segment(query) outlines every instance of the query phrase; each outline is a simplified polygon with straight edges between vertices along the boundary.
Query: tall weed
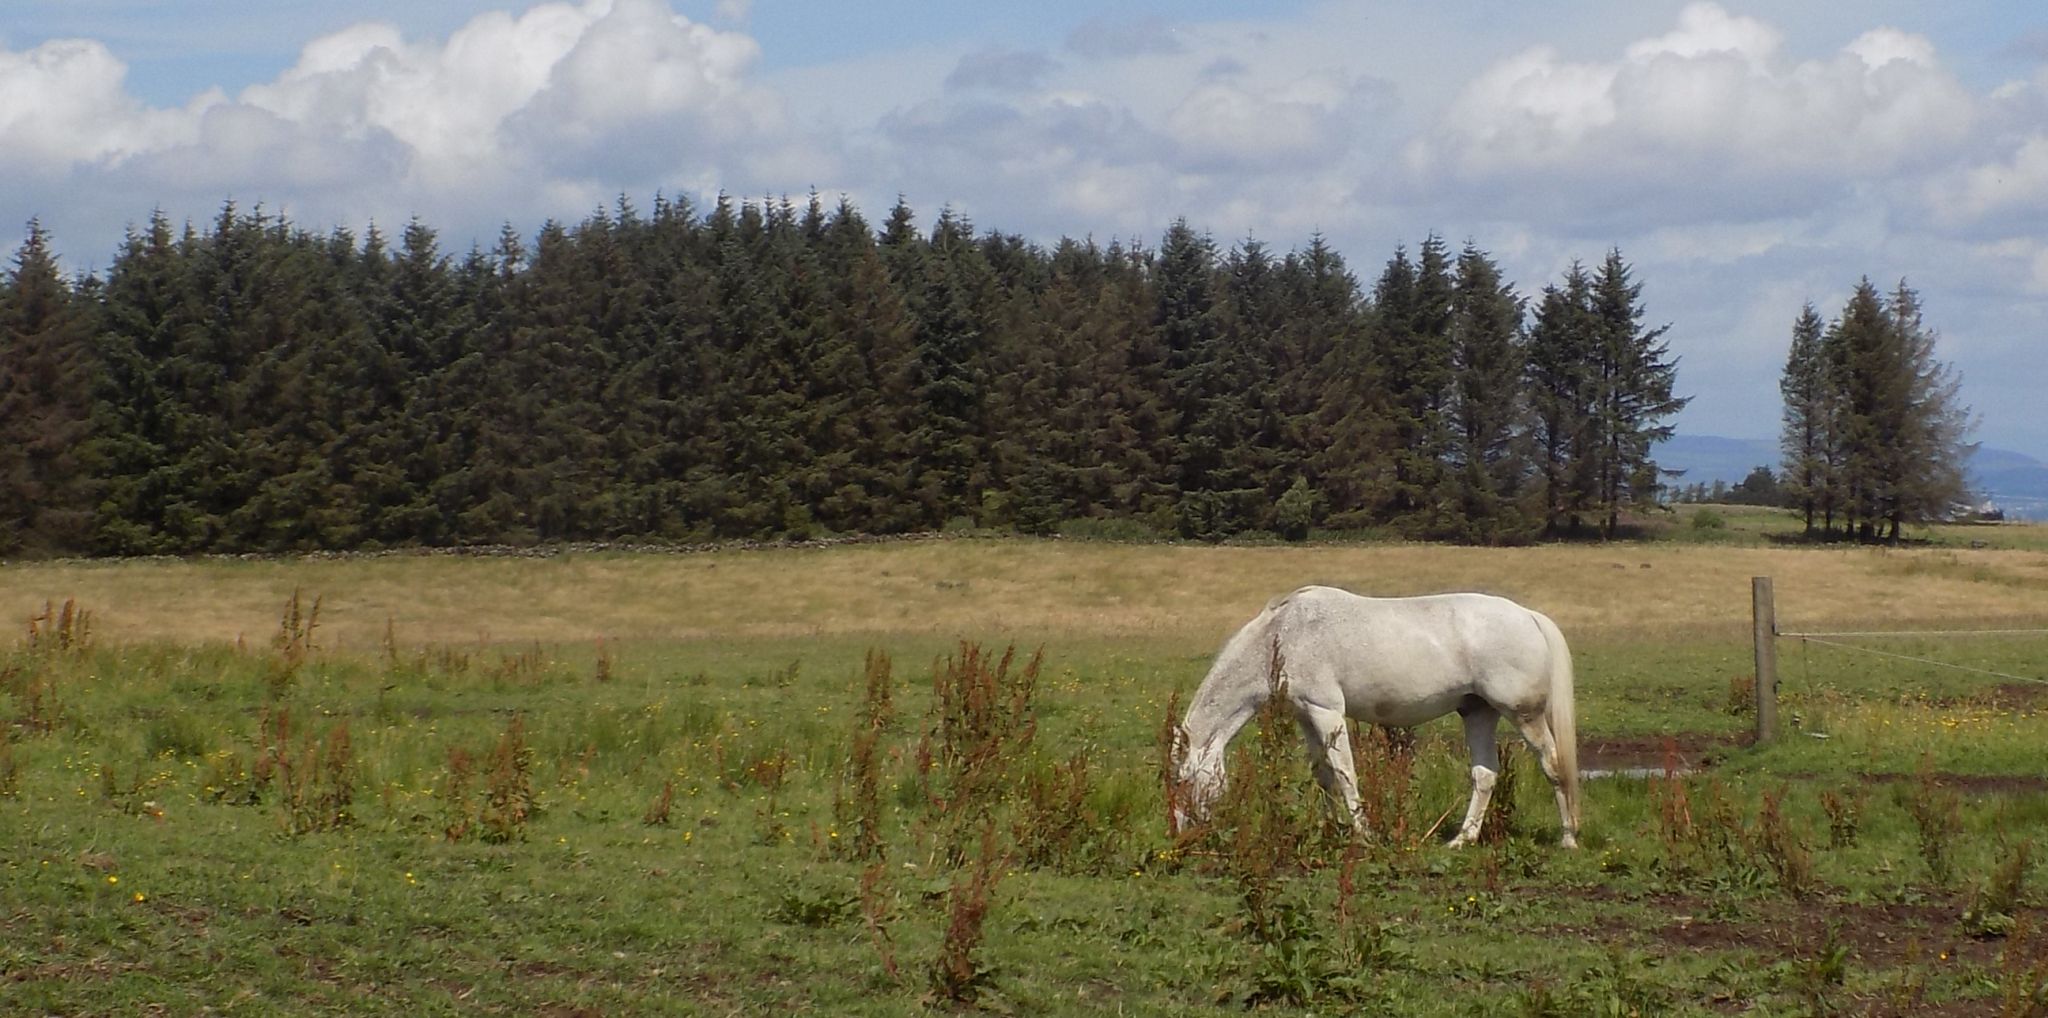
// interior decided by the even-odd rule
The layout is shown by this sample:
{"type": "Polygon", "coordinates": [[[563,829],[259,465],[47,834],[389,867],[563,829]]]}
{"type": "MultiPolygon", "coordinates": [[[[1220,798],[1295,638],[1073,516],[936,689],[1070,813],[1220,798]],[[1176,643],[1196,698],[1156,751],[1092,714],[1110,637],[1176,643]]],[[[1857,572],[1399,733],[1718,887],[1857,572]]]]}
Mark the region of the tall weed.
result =
{"type": "Polygon", "coordinates": [[[1960,798],[1952,791],[1941,787],[1933,775],[1931,759],[1924,758],[1916,781],[1899,789],[1895,798],[1913,821],[1922,859],[1934,884],[1946,889],[1954,880],[1953,842],[1962,832],[1960,798]]]}
{"type": "Polygon", "coordinates": [[[991,975],[977,956],[984,937],[985,926],[995,890],[1009,861],[1006,854],[998,850],[994,823],[983,826],[980,849],[972,865],[957,871],[947,897],[947,924],[943,932],[939,952],[928,969],[931,992],[936,999],[956,1004],[973,1003],[991,975]]]}

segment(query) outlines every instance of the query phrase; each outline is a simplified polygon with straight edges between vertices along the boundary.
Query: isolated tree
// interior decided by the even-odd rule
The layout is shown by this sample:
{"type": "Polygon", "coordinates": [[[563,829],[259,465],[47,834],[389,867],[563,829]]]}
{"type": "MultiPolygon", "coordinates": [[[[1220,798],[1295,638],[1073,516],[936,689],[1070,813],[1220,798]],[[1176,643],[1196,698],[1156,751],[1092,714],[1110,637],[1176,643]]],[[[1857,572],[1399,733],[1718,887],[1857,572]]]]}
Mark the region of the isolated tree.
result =
{"type": "MultiPolygon", "coordinates": [[[[1935,356],[1936,334],[1925,325],[1918,294],[1902,280],[1888,297],[1865,278],[1855,287],[1842,312],[1821,337],[1818,378],[1823,406],[1822,459],[1828,482],[1823,490],[1839,498],[1845,530],[1864,540],[1898,540],[1904,524],[1942,518],[1967,497],[1965,468],[1974,446],[1966,440],[1975,422],[1959,396],[1959,377],[1935,356]]],[[[1831,530],[1832,520],[1824,510],[1822,528],[1831,530]]],[[[1788,388],[1792,382],[1793,358],[1788,358],[1788,388]]]]}

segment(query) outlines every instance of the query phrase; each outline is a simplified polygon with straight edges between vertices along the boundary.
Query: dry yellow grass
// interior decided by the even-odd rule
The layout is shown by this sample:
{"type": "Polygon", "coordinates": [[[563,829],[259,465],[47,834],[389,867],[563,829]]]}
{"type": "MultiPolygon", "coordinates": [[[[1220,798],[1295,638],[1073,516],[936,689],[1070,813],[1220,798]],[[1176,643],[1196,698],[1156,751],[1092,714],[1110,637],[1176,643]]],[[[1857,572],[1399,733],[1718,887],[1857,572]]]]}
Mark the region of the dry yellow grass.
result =
{"type": "Polygon", "coordinates": [[[19,625],[48,601],[74,597],[94,614],[95,638],[111,641],[267,641],[292,590],[322,597],[320,643],[332,649],[374,649],[391,619],[403,644],[487,644],[905,635],[1038,638],[1147,637],[1209,648],[1277,594],[1306,583],[1327,583],[1374,596],[1475,589],[1504,594],[1551,614],[1571,633],[1626,638],[1688,635],[1739,638],[1748,625],[1750,576],[1773,575],[1784,629],[2048,626],[2048,553],[2010,550],[1737,548],[1656,544],[1489,549],[1397,544],[1218,548],[1013,540],[963,540],[688,554],[577,554],[545,559],[396,556],[363,559],[32,563],[0,567],[0,611],[19,625]]]}

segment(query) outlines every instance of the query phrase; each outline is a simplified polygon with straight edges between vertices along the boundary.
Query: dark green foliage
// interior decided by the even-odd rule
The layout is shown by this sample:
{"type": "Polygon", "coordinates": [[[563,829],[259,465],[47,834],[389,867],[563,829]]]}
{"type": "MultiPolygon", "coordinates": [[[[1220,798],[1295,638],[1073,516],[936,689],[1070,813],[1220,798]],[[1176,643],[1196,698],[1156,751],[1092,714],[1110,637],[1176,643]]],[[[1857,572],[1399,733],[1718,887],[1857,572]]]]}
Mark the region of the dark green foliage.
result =
{"type": "Polygon", "coordinates": [[[1658,334],[1636,329],[1635,285],[1617,259],[1548,290],[1526,339],[1521,298],[1476,245],[1454,255],[1435,235],[1389,261],[1368,295],[1321,237],[1284,256],[1249,238],[1224,253],[1183,219],[1167,230],[1158,248],[1066,240],[1047,250],[943,210],[926,233],[905,201],[876,230],[847,202],[718,199],[708,209],[660,196],[646,213],[624,197],[573,225],[549,222],[528,239],[507,226],[491,249],[449,256],[429,225],[313,234],[270,212],[225,205],[209,223],[177,229],[160,213],[130,232],[102,279],[64,280],[34,224],[0,293],[0,554],[273,552],[623,540],[796,539],[978,527],[1038,534],[1105,526],[1198,539],[1381,526],[1429,538],[1502,544],[1596,513],[1604,526],[1650,492],[1658,416],[1675,408],[1658,334]]]}
{"type": "Polygon", "coordinates": [[[1924,324],[1918,294],[1902,281],[1888,298],[1867,279],[1860,281],[1838,317],[1824,326],[1810,304],[1797,319],[1780,387],[1784,402],[1782,438],[1785,496],[1802,511],[1808,534],[1831,535],[1839,519],[1843,534],[1863,540],[1899,540],[1902,524],[1945,518],[1967,497],[1965,463],[1974,446],[1965,440],[1974,423],[1969,408],[1959,401],[1959,378],[1934,356],[1935,334],[1924,324]]]}
{"type": "Polygon", "coordinates": [[[89,532],[91,472],[85,448],[90,429],[90,385],[93,377],[91,293],[74,292],[61,278],[45,232],[36,221],[29,222],[27,238],[14,257],[14,267],[0,278],[0,554],[72,550],[82,546],[89,532]]]}

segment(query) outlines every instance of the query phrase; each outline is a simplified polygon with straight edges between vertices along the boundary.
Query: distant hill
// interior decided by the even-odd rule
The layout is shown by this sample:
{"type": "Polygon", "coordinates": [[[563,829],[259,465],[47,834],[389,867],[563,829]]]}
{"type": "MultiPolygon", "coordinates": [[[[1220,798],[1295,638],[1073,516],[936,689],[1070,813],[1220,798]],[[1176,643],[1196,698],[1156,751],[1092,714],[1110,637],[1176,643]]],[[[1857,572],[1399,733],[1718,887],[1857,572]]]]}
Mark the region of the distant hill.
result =
{"type": "MultiPolygon", "coordinates": [[[[1654,448],[1652,455],[1662,469],[1684,472],[1674,483],[1686,485],[1719,481],[1735,485],[1760,464],[1778,469],[1779,453],[1776,441],[1679,434],[1654,448]]],[[[1970,465],[1973,490],[2017,518],[2048,519],[2048,463],[2022,453],[2001,449],[1979,448],[1970,465]]]]}

